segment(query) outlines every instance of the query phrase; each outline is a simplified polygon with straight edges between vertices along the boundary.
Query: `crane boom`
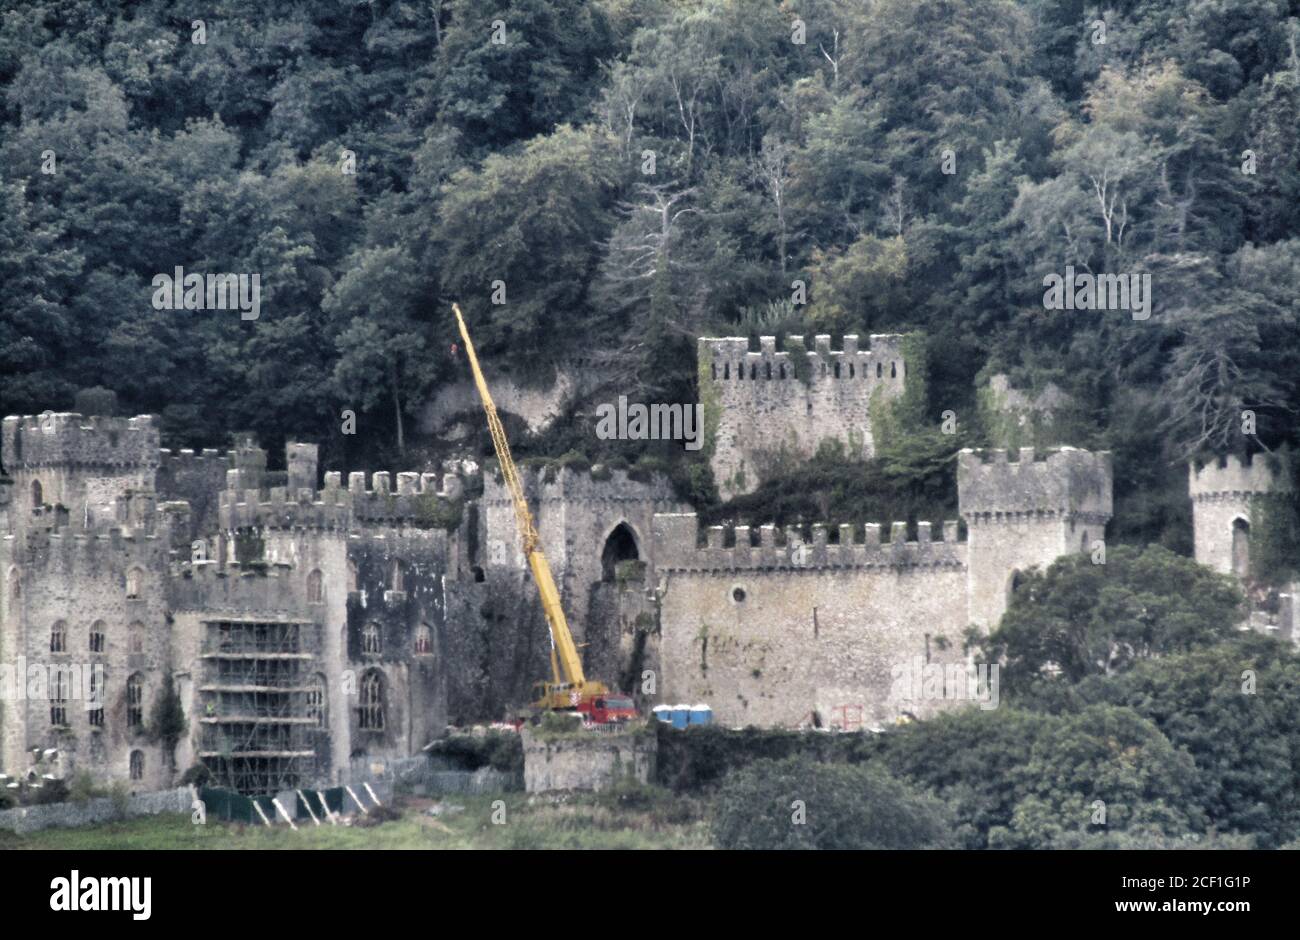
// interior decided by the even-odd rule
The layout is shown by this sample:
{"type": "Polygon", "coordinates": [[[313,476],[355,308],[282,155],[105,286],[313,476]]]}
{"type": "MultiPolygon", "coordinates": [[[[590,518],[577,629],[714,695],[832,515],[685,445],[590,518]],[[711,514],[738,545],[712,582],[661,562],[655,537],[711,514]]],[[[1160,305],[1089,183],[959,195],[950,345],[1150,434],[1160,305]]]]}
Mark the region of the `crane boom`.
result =
{"type": "Polygon", "coordinates": [[[602,683],[587,680],[561,605],[559,594],[546,559],[540,547],[540,539],[514,463],[506,436],[482,372],[464,319],[458,304],[452,304],[478,392],[483,404],[492,440],[506,485],[510,493],[525,555],[537,586],[550,633],[555,684],[544,691],[549,707],[565,707],[572,695],[599,694],[607,691],[602,683]]]}

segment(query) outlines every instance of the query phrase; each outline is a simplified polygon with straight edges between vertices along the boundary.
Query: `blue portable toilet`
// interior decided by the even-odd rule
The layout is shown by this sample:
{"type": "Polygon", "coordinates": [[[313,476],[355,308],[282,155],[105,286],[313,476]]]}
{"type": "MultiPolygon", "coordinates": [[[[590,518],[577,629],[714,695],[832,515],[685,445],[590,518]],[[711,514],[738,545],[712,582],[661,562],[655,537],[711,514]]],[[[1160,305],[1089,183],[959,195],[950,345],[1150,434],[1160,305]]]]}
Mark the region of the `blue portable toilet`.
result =
{"type": "Polygon", "coordinates": [[[672,722],[672,707],[662,704],[653,707],[651,711],[654,718],[660,721],[671,724],[672,722]]]}
{"type": "Polygon", "coordinates": [[[706,704],[698,704],[690,708],[689,721],[689,725],[707,725],[712,723],[713,714],[710,706],[706,704]]]}
{"type": "Polygon", "coordinates": [[[679,704],[672,707],[672,726],[677,729],[683,729],[687,727],[690,717],[690,706],[685,704],[679,704]]]}

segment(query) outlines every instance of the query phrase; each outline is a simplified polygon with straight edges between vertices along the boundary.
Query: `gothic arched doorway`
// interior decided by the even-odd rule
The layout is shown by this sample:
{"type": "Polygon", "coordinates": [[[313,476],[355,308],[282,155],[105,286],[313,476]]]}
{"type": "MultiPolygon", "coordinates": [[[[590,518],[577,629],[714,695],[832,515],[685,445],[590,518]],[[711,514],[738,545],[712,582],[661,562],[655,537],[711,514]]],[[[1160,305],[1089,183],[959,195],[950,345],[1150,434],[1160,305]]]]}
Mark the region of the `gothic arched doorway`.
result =
{"type": "Polygon", "coordinates": [[[624,522],[615,527],[606,540],[602,554],[602,580],[608,582],[615,581],[617,565],[622,561],[640,560],[636,539],[632,529],[624,522]]]}
{"type": "Polygon", "coordinates": [[[1250,526],[1248,521],[1242,518],[1238,518],[1233,520],[1232,529],[1232,552],[1231,561],[1233,573],[1238,577],[1244,579],[1249,576],[1249,552],[1250,526]]]}

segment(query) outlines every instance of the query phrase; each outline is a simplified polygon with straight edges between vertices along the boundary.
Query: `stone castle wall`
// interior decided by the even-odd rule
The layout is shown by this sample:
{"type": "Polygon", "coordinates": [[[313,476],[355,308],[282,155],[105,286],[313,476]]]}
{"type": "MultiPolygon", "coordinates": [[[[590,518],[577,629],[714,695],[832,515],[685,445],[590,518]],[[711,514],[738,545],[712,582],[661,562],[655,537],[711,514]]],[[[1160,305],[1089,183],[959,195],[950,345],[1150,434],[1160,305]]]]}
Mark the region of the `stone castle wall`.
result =
{"type": "MultiPolygon", "coordinates": [[[[590,588],[606,576],[601,557],[614,530],[625,525],[635,540],[638,557],[647,564],[644,583],[649,587],[655,583],[657,558],[651,538],[655,514],[677,512],[688,508],[676,498],[668,481],[659,475],[643,483],[629,478],[627,470],[610,470],[604,479],[601,473],[568,468],[521,468],[521,477],[545,554],[558,585],[570,627],[578,643],[586,642],[590,588]]],[[[482,504],[482,537],[487,567],[519,571],[527,567],[508,489],[489,471],[485,476],[482,504]]]]}
{"type": "Polygon", "coordinates": [[[658,658],[662,668],[664,702],[710,703],[718,721],[727,725],[880,727],[906,713],[928,714],[942,703],[904,700],[891,696],[897,667],[915,662],[961,665],[961,634],[965,627],[966,542],[958,541],[956,522],[944,526],[945,541],[931,541],[931,524],[921,523],[915,540],[907,541],[904,522],[891,526],[892,541],[881,543],[879,526],[841,527],[839,544],[828,544],[825,527],[815,527],[812,541],[801,551],[772,526],[763,526],[758,544],[752,544],[748,527],[737,527],[732,547],[719,527],[710,529],[707,544],[697,548],[696,519],[690,514],[657,517],[656,540],[664,576],[658,658]]]}
{"type": "Polygon", "coordinates": [[[898,334],[871,335],[869,348],[859,348],[857,335],[844,336],[841,350],[832,350],[830,335],[816,335],[813,347],[800,353],[801,336],[787,337],[785,351],[776,351],[776,337],[761,337],[759,351],[750,351],[747,338],[700,338],[699,344],[701,399],[718,412],[711,462],[715,481],[723,498],[754,490],[763,476],[767,464],[781,451],[800,459],[812,456],[823,439],[838,439],[852,457],[872,457],[874,450],[869,408],[875,393],[888,400],[902,394],[907,374],[898,334]]]}

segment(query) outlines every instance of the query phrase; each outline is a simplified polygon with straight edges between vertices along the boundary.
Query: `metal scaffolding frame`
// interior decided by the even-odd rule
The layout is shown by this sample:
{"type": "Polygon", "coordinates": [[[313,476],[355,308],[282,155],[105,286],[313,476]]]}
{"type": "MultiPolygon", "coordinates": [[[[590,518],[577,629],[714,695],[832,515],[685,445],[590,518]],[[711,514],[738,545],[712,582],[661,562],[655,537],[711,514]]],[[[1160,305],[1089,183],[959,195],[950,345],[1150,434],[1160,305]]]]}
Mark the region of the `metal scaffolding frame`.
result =
{"type": "Polygon", "coordinates": [[[270,795],[300,786],[315,776],[318,740],[321,734],[319,699],[320,686],[315,677],[317,639],[311,621],[205,620],[201,651],[202,673],[199,685],[201,700],[199,757],[211,772],[213,783],[249,795],[270,795]]]}

